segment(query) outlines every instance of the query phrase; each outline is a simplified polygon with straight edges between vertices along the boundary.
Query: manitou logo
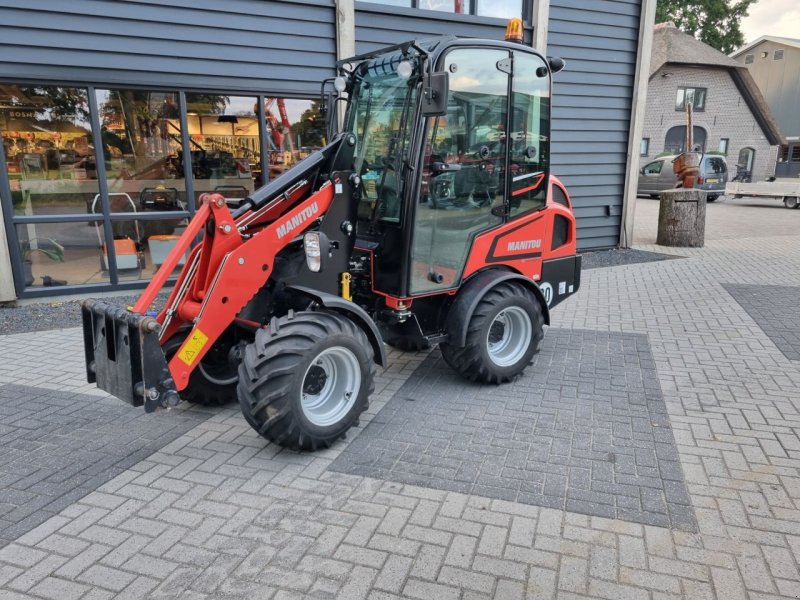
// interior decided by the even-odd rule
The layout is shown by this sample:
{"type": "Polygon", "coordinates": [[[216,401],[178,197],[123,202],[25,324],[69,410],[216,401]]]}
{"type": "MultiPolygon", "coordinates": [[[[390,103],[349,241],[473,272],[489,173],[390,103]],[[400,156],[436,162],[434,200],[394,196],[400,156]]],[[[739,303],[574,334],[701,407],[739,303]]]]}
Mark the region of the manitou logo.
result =
{"type": "Polygon", "coordinates": [[[541,246],[541,240],[525,240],[521,241],[516,241],[508,242],[507,251],[511,252],[515,251],[535,249],[539,249],[541,246]]]}
{"type": "Polygon", "coordinates": [[[304,223],[318,213],[319,210],[317,202],[313,202],[312,204],[304,209],[298,214],[279,226],[277,230],[277,234],[279,239],[283,238],[287,234],[300,227],[304,223]]]}

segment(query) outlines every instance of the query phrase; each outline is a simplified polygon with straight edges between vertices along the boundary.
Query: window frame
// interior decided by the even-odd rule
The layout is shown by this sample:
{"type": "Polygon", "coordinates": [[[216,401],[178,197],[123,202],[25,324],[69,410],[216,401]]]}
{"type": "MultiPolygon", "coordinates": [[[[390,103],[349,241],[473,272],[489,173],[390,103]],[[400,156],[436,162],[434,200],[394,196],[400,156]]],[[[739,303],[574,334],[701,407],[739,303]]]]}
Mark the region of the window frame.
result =
{"type": "Polygon", "coordinates": [[[698,106],[697,104],[693,103],[692,107],[694,112],[705,112],[708,98],[708,88],[704,87],[688,86],[679,86],[676,91],[680,96],[680,102],[676,96],[676,104],[675,108],[676,112],[684,112],[686,109],[686,101],[687,91],[691,90],[693,93],[693,97],[696,98],[698,91],[702,91],[702,105],[698,106]]]}
{"type": "Polygon", "coordinates": [[[720,142],[718,146],[719,151],[723,153],[726,157],[727,156],[730,143],[730,139],[728,138],[720,138],[720,142]]]}
{"type": "MultiPolygon", "coordinates": [[[[13,78],[1,78],[0,82],[4,85],[80,88],[87,92],[93,145],[101,150],[96,153],[98,190],[103,213],[85,213],[22,215],[14,215],[5,152],[0,144],[0,205],[7,216],[3,223],[8,241],[12,275],[17,298],[53,297],[54,287],[24,285],[23,267],[15,229],[18,224],[65,222],[87,222],[100,221],[107,239],[113,238],[111,227],[112,220],[120,220],[120,214],[108,211],[108,179],[105,172],[105,162],[107,157],[102,149],[101,124],[96,94],[97,90],[125,90],[151,92],[178,93],[184,173],[191,174],[190,149],[185,96],[189,93],[217,94],[227,96],[256,97],[261,107],[267,97],[314,101],[320,99],[314,94],[286,94],[282,92],[262,92],[232,88],[211,87],[200,90],[191,87],[150,85],[106,82],[90,83],[85,81],[44,79],[30,82],[13,78]]],[[[91,294],[97,292],[119,291],[143,289],[147,284],[147,280],[126,280],[119,277],[114,244],[108,244],[109,280],[102,283],[70,284],[56,288],[59,294],[91,294]]],[[[178,212],[136,212],[136,220],[159,220],[181,216],[189,218],[193,217],[196,210],[194,199],[194,177],[186,177],[187,210],[178,212]]],[[[262,159],[262,172],[266,174],[263,184],[269,182],[266,131],[263,119],[263,109],[259,109],[259,137],[262,159]]],[[[170,283],[175,282],[175,277],[170,277],[170,283]]]]}
{"type": "Polygon", "coordinates": [[[746,65],[753,64],[754,62],[755,55],[753,53],[745,54],[745,58],[744,63],[746,65]]]}
{"type": "Polygon", "coordinates": [[[640,156],[649,156],[650,137],[642,137],[640,143],[640,156]]]}
{"type": "Polygon", "coordinates": [[[773,60],[776,61],[783,60],[785,54],[784,49],[775,49],[773,53],[773,60]]]}

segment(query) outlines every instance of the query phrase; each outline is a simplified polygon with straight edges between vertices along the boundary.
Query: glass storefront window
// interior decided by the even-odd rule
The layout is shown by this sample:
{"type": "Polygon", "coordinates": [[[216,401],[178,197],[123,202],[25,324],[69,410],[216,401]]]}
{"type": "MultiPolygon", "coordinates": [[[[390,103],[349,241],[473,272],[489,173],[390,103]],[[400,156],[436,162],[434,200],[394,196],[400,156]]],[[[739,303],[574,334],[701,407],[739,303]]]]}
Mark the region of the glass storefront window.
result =
{"type": "Polygon", "coordinates": [[[507,19],[514,17],[520,17],[525,18],[523,14],[523,0],[367,0],[375,3],[388,5],[414,8],[459,14],[469,14],[487,17],[507,19]]]}
{"type": "Polygon", "coordinates": [[[0,126],[11,190],[14,213],[18,215],[87,213],[87,202],[98,193],[95,156],[86,90],[82,88],[43,86],[0,85],[0,126]]]}
{"type": "Polygon", "coordinates": [[[271,178],[274,177],[326,144],[326,131],[325,120],[320,113],[319,101],[300,99],[266,97],[265,102],[265,115],[267,127],[268,160],[271,178]]]}
{"type": "MultiPolygon", "coordinates": [[[[187,210],[186,182],[184,177],[179,98],[176,92],[100,89],[96,93],[104,155],[118,276],[120,281],[126,281],[150,278],[187,223],[183,212],[187,210]],[[155,212],[167,213],[155,219],[135,219],[134,214],[151,214],[155,212]],[[172,217],[168,213],[179,213],[172,217]]],[[[90,207],[90,212],[101,212],[99,200],[90,207]]]]}
{"type": "Polygon", "coordinates": [[[471,0],[419,0],[418,4],[418,8],[427,10],[431,10],[447,12],[459,14],[469,14],[472,12],[471,7],[471,0]]]}
{"type": "Polygon", "coordinates": [[[75,221],[77,222],[29,223],[16,225],[17,239],[22,260],[23,279],[26,287],[58,287],[66,285],[74,285],[110,282],[109,271],[101,249],[104,244],[102,222],[75,221]]]}
{"type": "Polygon", "coordinates": [[[218,192],[227,197],[240,198],[260,186],[262,181],[259,130],[259,121],[256,111],[258,102],[256,97],[229,96],[218,94],[186,93],[187,122],[190,141],[194,189],[196,197],[209,192],[218,192]]]}
{"type": "Polygon", "coordinates": [[[515,17],[523,17],[523,11],[522,0],[477,0],[477,15],[479,16],[509,19],[515,17]]]}
{"type": "MultiPolygon", "coordinates": [[[[120,281],[149,280],[161,266],[185,229],[188,221],[184,218],[178,219],[159,219],[155,220],[135,219],[112,219],[111,223],[114,239],[118,276],[120,281]]],[[[184,257],[172,275],[177,275],[186,258],[184,257]]]]}

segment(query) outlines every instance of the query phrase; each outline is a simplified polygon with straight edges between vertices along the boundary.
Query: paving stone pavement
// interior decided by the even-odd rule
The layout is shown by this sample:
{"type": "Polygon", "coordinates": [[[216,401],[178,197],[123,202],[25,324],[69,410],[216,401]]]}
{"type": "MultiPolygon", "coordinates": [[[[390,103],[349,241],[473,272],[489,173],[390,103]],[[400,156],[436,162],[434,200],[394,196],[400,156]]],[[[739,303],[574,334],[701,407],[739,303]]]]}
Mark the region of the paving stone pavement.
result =
{"type": "Polygon", "coordinates": [[[211,414],[198,409],[174,411],[162,418],[151,419],[141,411],[135,411],[123,403],[100,397],[19,385],[0,385],[0,538],[0,547],[37,526],[104,483],[196,426],[211,414]]]}
{"type": "Polygon", "coordinates": [[[354,441],[346,447],[330,468],[335,471],[540,506],[565,509],[579,513],[696,531],[695,521],[646,335],[549,328],[541,352],[523,377],[511,384],[494,389],[488,399],[486,386],[464,381],[447,366],[438,351],[434,351],[354,441]]]}
{"type": "MultiPolygon", "coordinates": [[[[231,407],[222,410],[0,550],[0,598],[18,598],[314,598],[437,599],[510,598],[774,599],[800,597],[800,372],[721,284],[800,286],[800,211],[771,210],[757,203],[713,206],[705,249],[671,249],[655,246],[650,235],[658,204],[643,202],[637,209],[637,245],[642,250],[676,254],[687,258],[584,272],[581,291],[552,312],[556,328],[646,335],[698,528],[692,532],[336,472],[328,468],[358,435],[317,454],[294,454],[260,440],[231,407]],[[735,230],[723,221],[729,213],[736,222],[748,222],[747,235],[713,234],[735,230]]],[[[0,382],[100,395],[84,382],[78,329],[0,336],[0,382]]],[[[391,367],[381,375],[366,423],[381,411],[427,356],[391,353],[391,367]]],[[[502,388],[486,388],[489,402],[502,388]]]]}
{"type": "Polygon", "coordinates": [[[798,311],[798,300],[800,296],[800,287],[769,285],[723,284],[723,286],[763,330],[788,359],[800,362],[800,311],[798,311]]]}

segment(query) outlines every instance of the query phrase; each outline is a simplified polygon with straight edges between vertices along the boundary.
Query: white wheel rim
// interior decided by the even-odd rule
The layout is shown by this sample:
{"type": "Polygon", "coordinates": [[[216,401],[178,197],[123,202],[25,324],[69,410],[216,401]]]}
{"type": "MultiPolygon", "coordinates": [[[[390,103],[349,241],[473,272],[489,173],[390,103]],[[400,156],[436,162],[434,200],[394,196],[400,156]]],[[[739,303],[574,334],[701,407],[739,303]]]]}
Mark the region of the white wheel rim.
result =
{"type": "Polygon", "coordinates": [[[306,418],[315,425],[325,427],[339,423],[349,412],[353,406],[360,390],[361,382],[361,369],[358,359],[352,351],[342,346],[335,346],[322,351],[311,363],[304,374],[301,389],[301,407],[306,418]]]}
{"type": "Polygon", "coordinates": [[[487,334],[486,344],[489,357],[494,364],[501,367],[507,367],[515,364],[522,359],[530,346],[533,328],[530,317],[525,310],[517,306],[511,306],[501,311],[494,319],[490,325],[487,334]]]}

